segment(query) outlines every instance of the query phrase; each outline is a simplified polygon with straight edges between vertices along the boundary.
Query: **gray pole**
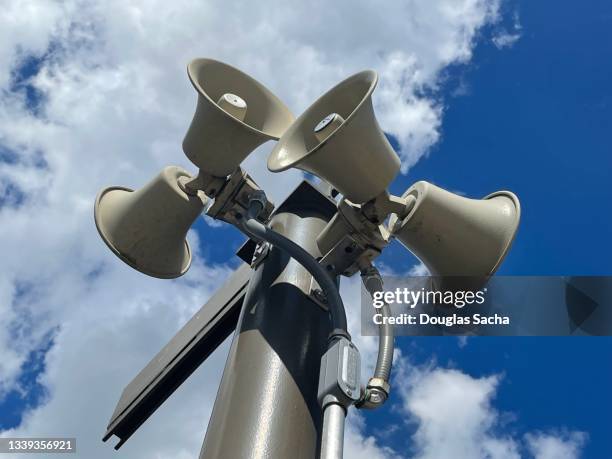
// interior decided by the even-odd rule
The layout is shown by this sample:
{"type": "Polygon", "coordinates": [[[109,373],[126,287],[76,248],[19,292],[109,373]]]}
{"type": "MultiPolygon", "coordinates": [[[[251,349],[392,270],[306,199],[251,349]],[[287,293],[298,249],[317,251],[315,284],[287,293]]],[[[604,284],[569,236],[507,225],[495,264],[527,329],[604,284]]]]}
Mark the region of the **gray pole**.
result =
{"type": "MultiPolygon", "coordinates": [[[[303,267],[276,248],[272,249],[253,273],[245,299],[237,331],[234,337],[200,456],[201,459],[292,458],[315,459],[319,448],[322,418],[321,409],[317,401],[318,380],[321,357],[327,348],[327,338],[332,329],[328,312],[307,296],[311,289],[312,277],[303,267]]],[[[335,212],[336,206],[308,183],[304,181],[277,210],[271,221],[272,228],[300,245],[315,257],[320,256],[315,239],[335,212]]]]}
{"type": "Polygon", "coordinates": [[[325,410],[322,445],[320,459],[335,459],[343,457],[343,446],[345,422],[346,413],[345,408],[338,404],[332,402],[325,410]]]}

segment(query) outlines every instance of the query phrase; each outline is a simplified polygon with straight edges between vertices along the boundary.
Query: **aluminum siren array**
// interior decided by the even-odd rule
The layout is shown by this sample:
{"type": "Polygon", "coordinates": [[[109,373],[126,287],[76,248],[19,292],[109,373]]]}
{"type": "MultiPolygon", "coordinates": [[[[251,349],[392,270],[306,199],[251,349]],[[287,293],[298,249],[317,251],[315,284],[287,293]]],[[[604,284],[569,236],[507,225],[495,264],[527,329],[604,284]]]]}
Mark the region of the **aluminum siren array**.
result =
{"type": "MultiPolygon", "coordinates": [[[[400,160],[375,118],[372,99],[378,75],[369,69],[347,78],[322,96],[296,120],[280,99],[257,81],[231,66],[211,59],[194,59],[188,66],[188,76],[198,95],[195,113],[183,141],[183,152],[199,170],[195,176],[176,166],[166,167],[159,175],[137,191],[122,187],[105,188],[97,197],[94,212],[97,229],[108,247],[123,261],[142,273],[159,278],[177,278],[189,269],[192,256],[186,236],[197,217],[204,211],[211,217],[233,224],[255,241],[252,253],[243,255],[260,274],[252,278],[254,292],[261,290],[258,278],[265,278],[276,257],[265,258],[270,245],[300,263],[312,278],[304,278],[306,304],[311,299],[328,310],[320,317],[331,320],[331,334],[324,330],[322,343],[329,346],[322,359],[317,397],[323,416],[320,439],[321,457],[342,457],[344,418],[350,406],[371,409],[382,406],[389,397],[394,344],[393,326],[381,324],[378,356],[372,378],[361,388],[359,351],[350,340],[343,301],[337,287],[337,276],[361,273],[363,284],[371,295],[384,290],[382,277],[373,263],[394,237],[424,262],[431,274],[442,277],[435,286],[441,289],[466,287],[448,281],[448,276],[469,276],[485,282],[495,272],[507,253],[517,231],[521,208],[517,196],[504,190],[478,200],[464,198],[426,182],[416,182],[401,196],[390,195],[388,188],[400,170],[400,160]],[[342,195],[336,202],[318,192],[291,205],[307,212],[328,205],[327,223],[317,235],[307,235],[315,250],[309,251],[268,224],[274,208],[263,191],[240,166],[244,159],[266,140],[278,140],[268,159],[268,169],[277,173],[294,167],[317,175],[342,195]]],[[[147,401],[130,413],[141,421],[150,414],[147,401]]],[[[304,231],[303,223],[295,222],[294,235],[304,231]]],[[[388,305],[381,307],[381,315],[390,316],[388,305]]],[[[167,392],[168,382],[160,380],[157,385],[167,392]]],[[[286,281],[297,287],[297,278],[286,281]]]]}
{"type": "Polygon", "coordinates": [[[400,170],[400,161],[377,122],[371,98],[377,83],[377,73],[369,70],[352,75],[324,94],[296,120],[285,105],[266,87],[234,67],[211,59],[194,59],[187,68],[189,78],[198,94],[196,110],[183,142],[184,153],[200,170],[196,177],[177,167],[169,167],[137,192],[116,186],[103,190],[96,201],[95,220],[101,236],[114,253],[135,269],[154,277],[171,278],[184,274],[190,266],[191,252],[184,237],[210,197],[215,200],[213,217],[234,223],[233,218],[224,218],[217,209],[236,214],[236,206],[218,203],[221,198],[236,201],[255,185],[240,168],[241,162],[256,148],[267,140],[279,140],[268,157],[268,168],[275,173],[295,167],[314,174],[329,183],[342,194],[337,214],[317,240],[328,268],[349,276],[368,265],[394,237],[424,262],[433,276],[489,276],[493,274],[505,256],[514,238],[520,218],[520,205],[516,195],[502,190],[481,200],[467,199],[425,182],[417,182],[400,197],[390,195],[387,189],[400,170]]]}

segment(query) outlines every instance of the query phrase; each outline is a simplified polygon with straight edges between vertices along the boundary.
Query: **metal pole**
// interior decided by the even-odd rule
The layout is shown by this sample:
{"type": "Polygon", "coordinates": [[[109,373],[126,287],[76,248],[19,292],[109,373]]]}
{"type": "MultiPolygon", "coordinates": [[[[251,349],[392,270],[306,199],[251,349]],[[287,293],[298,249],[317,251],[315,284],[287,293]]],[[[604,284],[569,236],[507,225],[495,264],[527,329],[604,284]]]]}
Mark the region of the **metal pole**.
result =
{"type": "MultiPolygon", "coordinates": [[[[272,248],[253,273],[245,299],[237,331],[234,337],[200,456],[201,459],[235,458],[312,459],[317,457],[322,426],[322,413],[316,398],[321,357],[327,348],[327,339],[331,329],[328,312],[309,297],[313,279],[303,267],[276,248],[272,248]]],[[[270,224],[272,228],[300,245],[314,256],[320,256],[315,239],[335,212],[335,205],[305,181],[278,209],[270,224]]]]}
{"type": "Polygon", "coordinates": [[[335,403],[326,405],[324,419],[322,445],[320,459],[341,459],[343,455],[344,428],[346,412],[342,406],[335,403]]]}

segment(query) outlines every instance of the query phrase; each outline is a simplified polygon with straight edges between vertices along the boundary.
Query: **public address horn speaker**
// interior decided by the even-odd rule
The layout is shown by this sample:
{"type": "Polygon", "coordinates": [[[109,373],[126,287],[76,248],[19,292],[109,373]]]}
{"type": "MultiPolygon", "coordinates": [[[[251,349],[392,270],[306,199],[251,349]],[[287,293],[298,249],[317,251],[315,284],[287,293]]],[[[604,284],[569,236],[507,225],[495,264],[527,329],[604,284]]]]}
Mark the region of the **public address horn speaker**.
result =
{"type": "Polygon", "coordinates": [[[234,171],[239,164],[258,146],[270,139],[278,140],[295,119],[286,106],[270,91],[254,79],[232,66],[210,59],[196,59],[188,64],[188,77],[198,93],[196,110],[190,126],[183,141],[183,150],[187,157],[202,170],[214,176],[225,177],[234,171]]]}
{"type": "Polygon", "coordinates": [[[186,171],[178,167],[172,166],[165,168],[160,174],[142,188],[136,191],[122,187],[108,187],[98,194],[95,205],[95,220],[98,231],[109,248],[123,261],[140,272],[157,278],[173,278],[181,276],[189,269],[191,262],[191,251],[186,238],[187,232],[204,207],[204,202],[197,196],[190,196],[181,189],[178,182],[183,177],[192,178],[186,171]]]}
{"type": "Polygon", "coordinates": [[[377,72],[368,70],[356,74],[343,81],[322,96],[298,118],[282,137],[271,153],[268,159],[268,169],[273,172],[280,172],[293,167],[315,174],[331,184],[349,200],[358,204],[364,203],[382,193],[398,173],[400,166],[400,161],[378,124],[374,114],[371,97],[377,82],[377,72]]]}
{"type": "MultiPolygon", "coordinates": [[[[481,200],[462,197],[424,181],[418,181],[404,193],[404,197],[411,195],[416,198],[415,205],[405,218],[399,220],[394,214],[388,224],[394,236],[426,265],[432,276],[467,276],[484,281],[495,272],[512,244],[520,219],[520,204],[516,195],[507,191],[498,191],[487,196],[481,200]]],[[[453,281],[449,279],[440,281],[440,285],[444,284],[448,286],[453,281]]]]}

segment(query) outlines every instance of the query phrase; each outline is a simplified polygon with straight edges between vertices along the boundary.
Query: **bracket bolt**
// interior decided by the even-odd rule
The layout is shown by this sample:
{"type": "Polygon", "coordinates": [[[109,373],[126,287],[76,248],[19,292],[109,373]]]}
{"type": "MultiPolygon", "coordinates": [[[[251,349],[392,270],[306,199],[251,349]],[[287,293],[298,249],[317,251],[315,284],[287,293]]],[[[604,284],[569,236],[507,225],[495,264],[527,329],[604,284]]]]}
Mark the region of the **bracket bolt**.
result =
{"type": "Polygon", "coordinates": [[[313,289],[312,295],[319,301],[325,304],[327,303],[327,299],[324,293],[321,289],[315,289],[314,291],[313,289]]]}

